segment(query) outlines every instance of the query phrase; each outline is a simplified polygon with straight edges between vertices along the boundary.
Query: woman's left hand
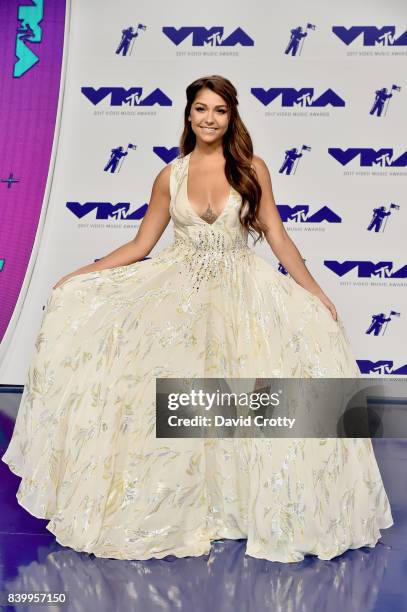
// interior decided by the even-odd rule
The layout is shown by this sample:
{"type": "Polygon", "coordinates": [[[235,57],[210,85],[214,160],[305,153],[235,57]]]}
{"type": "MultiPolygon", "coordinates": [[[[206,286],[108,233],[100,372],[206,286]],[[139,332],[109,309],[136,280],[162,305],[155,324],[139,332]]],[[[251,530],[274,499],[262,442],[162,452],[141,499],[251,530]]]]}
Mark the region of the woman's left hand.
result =
{"type": "Polygon", "coordinates": [[[335,306],[332,302],[326,295],[326,294],[321,291],[322,292],[320,292],[313,294],[317,296],[328,309],[330,312],[334,320],[336,321],[338,320],[337,313],[335,306]]]}

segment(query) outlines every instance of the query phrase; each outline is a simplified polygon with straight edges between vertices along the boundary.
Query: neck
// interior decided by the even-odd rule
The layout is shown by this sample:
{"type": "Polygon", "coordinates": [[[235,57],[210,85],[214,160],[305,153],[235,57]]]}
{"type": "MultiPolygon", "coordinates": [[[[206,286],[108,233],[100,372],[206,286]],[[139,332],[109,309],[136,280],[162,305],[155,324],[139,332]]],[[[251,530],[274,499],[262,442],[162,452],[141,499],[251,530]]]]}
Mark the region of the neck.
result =
{"type": "Polygon", "coordinates": [[[197,141],[195,145],[194,152],[194,156],[201,157],[201,158],[206,157],[224,157],[223,152],[223,148],[222,143],[217,143],[213,145],[205,143],[201,143],[197,141]]]}

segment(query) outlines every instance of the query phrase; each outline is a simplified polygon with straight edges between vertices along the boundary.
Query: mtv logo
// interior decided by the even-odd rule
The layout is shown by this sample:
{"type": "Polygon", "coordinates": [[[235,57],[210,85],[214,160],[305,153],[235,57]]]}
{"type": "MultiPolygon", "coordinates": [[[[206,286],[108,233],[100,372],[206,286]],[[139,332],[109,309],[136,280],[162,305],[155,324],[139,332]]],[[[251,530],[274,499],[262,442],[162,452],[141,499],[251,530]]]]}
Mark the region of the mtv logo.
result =
{"type": "Polygon", "coordinates": [[[348,28],[341,26],[333,26],[332,29],[333,33],[343,42],[348,46],[362,35],[363,43],[364,46],[405,46],[407,43],[407,32],[405,32],[396,39],[395,30],[396,30],[395,26],[384,26],[380,28],[373,26],[352,26],[348,28]]]}
{"type": "Polygon", "coordinates": [[[394,364],[393,360],[381,360],[374,362],[370,360],[356,360],[360,371],[363,374],[370,374],[393,375],[407,375],[407,364],[403,365],[396,369],[394,369],[394,364]]]}
{"type": "Polygon", "coordinates": [[[163,33],[177,46],[184,42],[188,37],[192,36],[192,46],[235,46],[238,44],[241,46],[254,46],[254,40],[249,36],[239,27],[226,37],[224,35],[224,28],[221,26],[216,26],[209,28],[198,26],[192,26],[177,28],[167,26],[162,28],[163,33]]]}
{"type": "Polygon", "coordinates": [[[398,159],[393,160],[393,148],[382,148],[377,151],[370,148],[349,148],[345,150],[338,148],[328,148],[328,153],[337,161],[344,166],[360,156],[360,161],[359,166],[366,167],[371,167],[375,165],[383,167],[405,167],[407,164],[407,152],[404,152],[398,159]]]}
{"type": "Polygon", "coordinates": [[[277,205],[280,216],[283,222],[291,221],[306,223],[321,223],[326,220],[329,223],[341,223],[342,219],[328,207],[324,205],[320,210],[309,216],[309,205],[297,205],[292,207],[288,205],[277,205]]]}
{"type": "Polygon", "coordinates": [[[119,203],[115,205],[108,202],[87,202],[83,204],[73,201],[66,202],[66,206],[76,217],[80,219],[88,215],[94,210],[96,210],[96,219],[104,219],[102,220],[113,219],[138,220],[143,218],[148,207],[147,203],[138,208],[132,213],[129,212],[130,207],[130,203],[119,203]]]}
{"type": "Polygon", "coordinates": [[[314,99],[314,88],[303,88],[299,89],[291,88],[270,88],[266,90],[262,88],[251,88],[251,93],[266,107],[281,96],[281,107],[288,107],[298,106],[305,107],[325,107],[329,105],[333,107],[345,107],[345,100],[329,88],[318,97],[314,99]]]}
{"type": "Polygon", "coordinates": [[[400,269],[392,272],[394,263],[390,261],[382,261],[376,264],[369,261],[347,260],[342,263],[335,260],[324,260],[324,265],[338,276],[342,277],[347,274],[353,269],[357,269],[357,276],[360,278],[370,278],[374,277],[387,278],[407,278],[407,265],[402,266],[400,269]]]}
{"type": "Polygon", "coordinates": [[[142,99],[142,87],[132,87],[128,89],[121,87],[101,87],[97,89],[90,87],[81,87],[81,91],[88,100],[95,106],[99,104],[103,100],[110,97],[110,107],[127,105],[134,106],[153,106],[156,104],[160,106],[172,106],[172,102],[170,98],[163,93],[161,89],[157,88],[142,99]]]}

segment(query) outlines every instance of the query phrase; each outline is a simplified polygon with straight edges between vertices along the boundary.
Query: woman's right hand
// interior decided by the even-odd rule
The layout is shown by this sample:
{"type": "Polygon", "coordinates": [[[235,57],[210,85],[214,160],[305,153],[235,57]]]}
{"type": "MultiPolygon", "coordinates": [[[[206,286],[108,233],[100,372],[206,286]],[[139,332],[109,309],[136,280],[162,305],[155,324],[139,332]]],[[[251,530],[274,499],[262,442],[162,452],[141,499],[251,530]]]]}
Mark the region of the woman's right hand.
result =
{"type": "Polygon", "coordinates": [[[77,275],[77,273],[73,273],[66,275],[59,280],[52,288],[54,290],[65,283],[68,279],[73,277],[77,275]]]}

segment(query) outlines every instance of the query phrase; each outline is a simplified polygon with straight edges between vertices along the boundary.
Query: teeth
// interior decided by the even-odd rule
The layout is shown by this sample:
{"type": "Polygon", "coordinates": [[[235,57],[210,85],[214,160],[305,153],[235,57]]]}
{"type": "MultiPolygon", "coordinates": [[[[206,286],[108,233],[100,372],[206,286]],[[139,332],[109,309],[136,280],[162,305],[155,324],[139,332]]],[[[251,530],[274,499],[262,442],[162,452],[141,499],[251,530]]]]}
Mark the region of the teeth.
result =
{"type": "Polygon", "coordinates": [[[203,127],[202,129],[206,130],[207,131],[215,131],[215,128],[211,128],[203,127]]]}

